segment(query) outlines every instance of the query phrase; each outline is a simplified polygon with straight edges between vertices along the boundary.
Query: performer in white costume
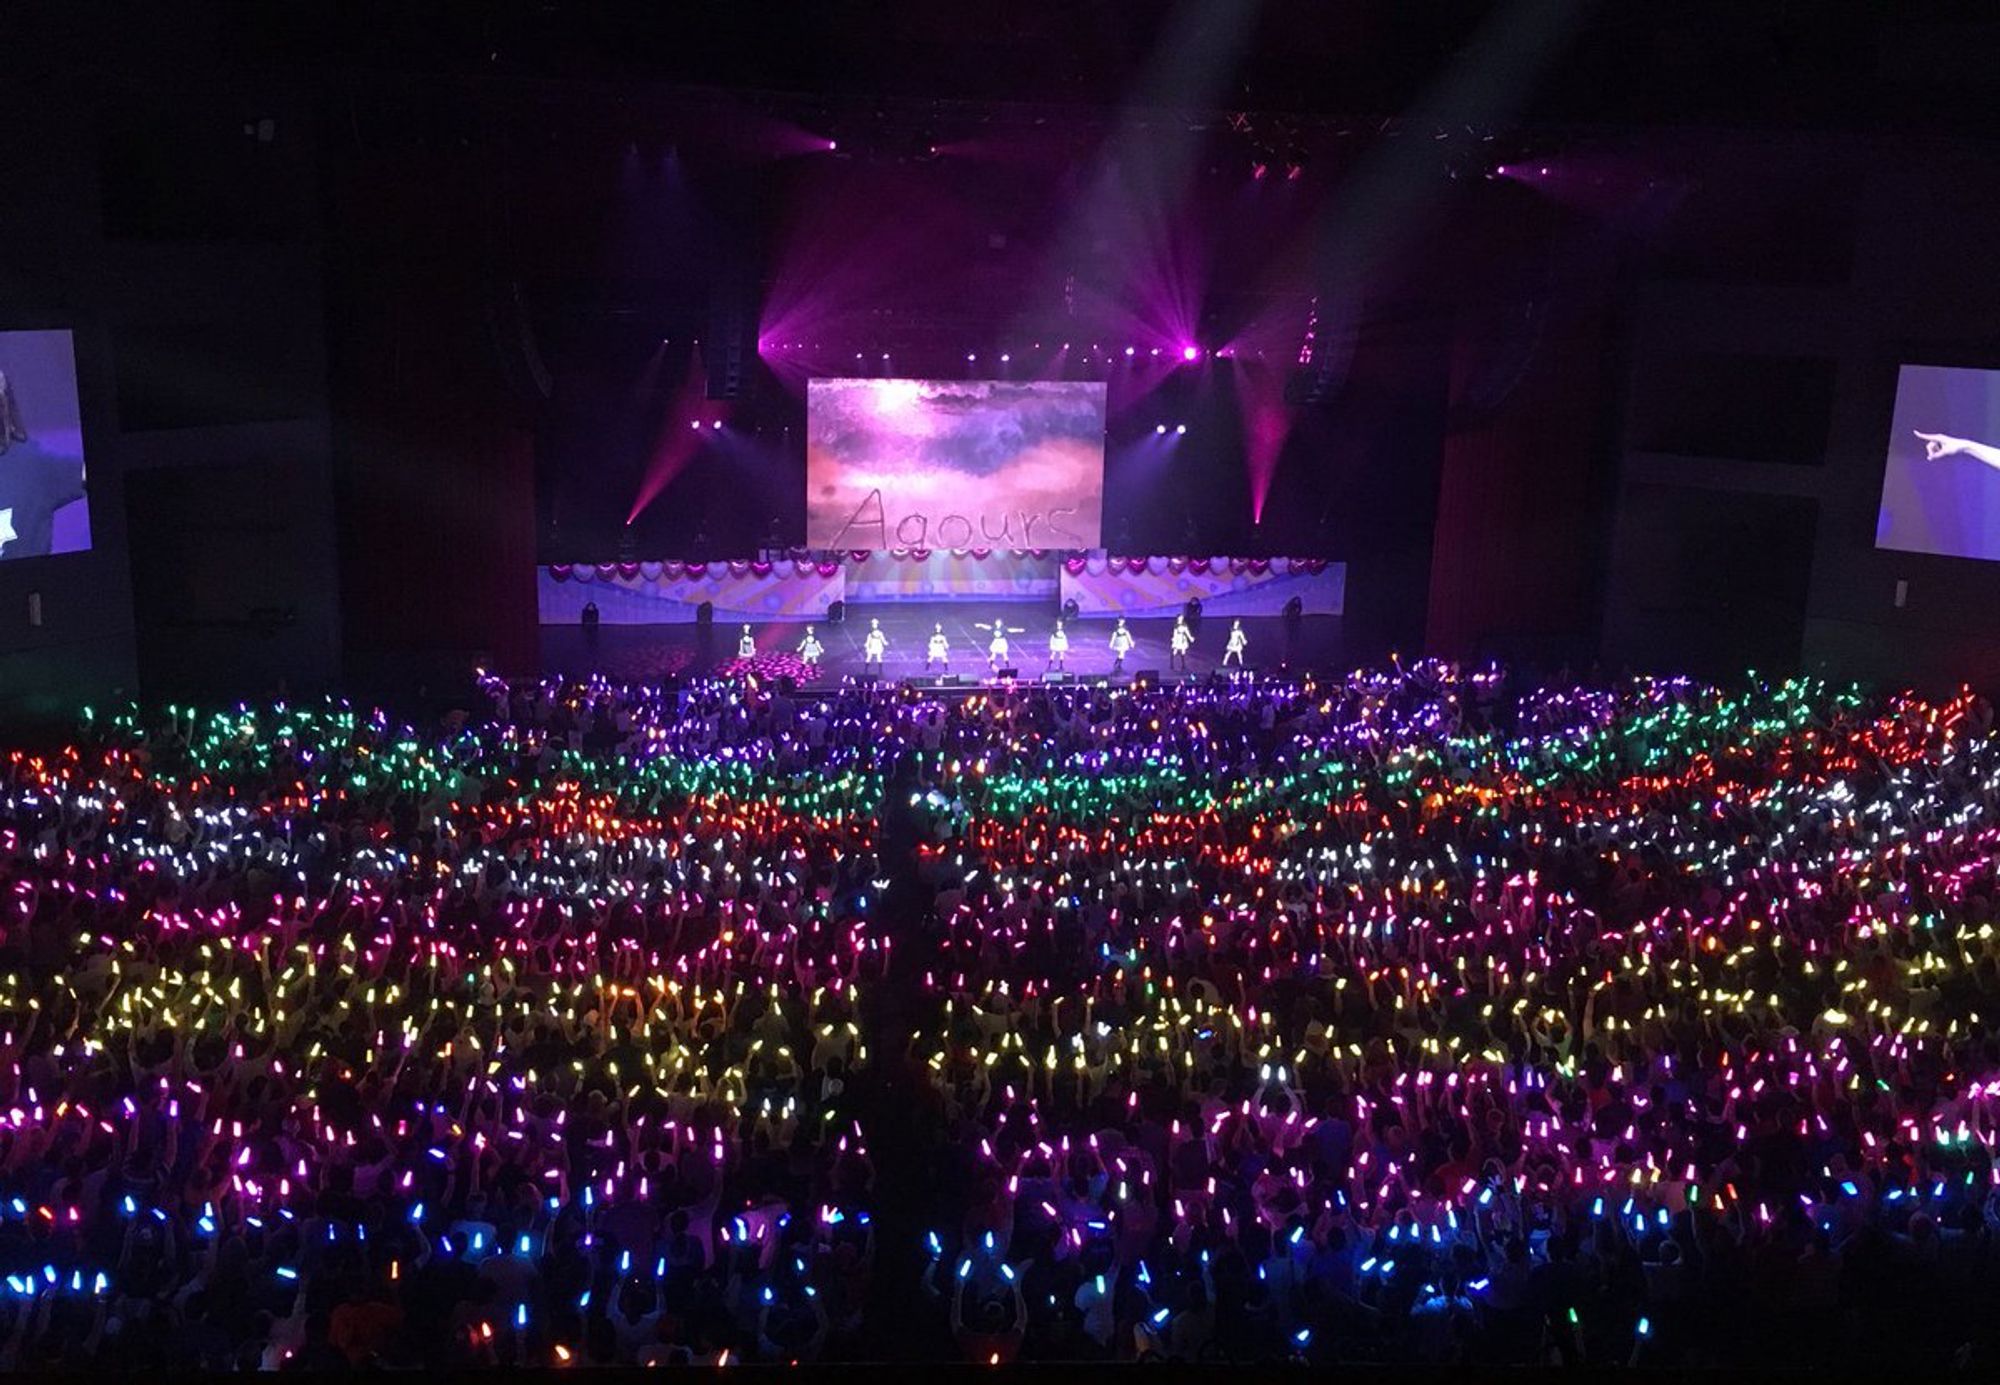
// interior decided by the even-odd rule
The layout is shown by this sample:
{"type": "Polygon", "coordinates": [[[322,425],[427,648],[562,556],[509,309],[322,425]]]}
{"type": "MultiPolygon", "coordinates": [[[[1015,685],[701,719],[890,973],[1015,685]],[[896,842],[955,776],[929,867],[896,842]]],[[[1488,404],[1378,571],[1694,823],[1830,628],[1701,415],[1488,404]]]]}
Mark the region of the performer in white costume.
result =
{"type": "Polygon", "coordinates": [[[1126,623],[1125,618],[1119,618],[1110,638],[1110,649],[1114,656],[1113,673],[1122,672],[1124,659],[1134,646],[1135,640],[1126,623]]]}
{"type": "Polygon", "coordinates": [[[878,674],[883,664],[888,642],[886,634],[880,628],[879,619],[871,619],[871,627],[863,642],[864,670],[871,666],[878,674]]]}
{"type": "Polygon", "coordinates": [[[1241,621],[1237,620],[1233,624],[1227,642],[1222,662],[1223,666],[1228,667],[1232,658],[1238,667],[1244,666],[1244,655],[1247,648],[1247,635],[1242,628],[1241,621]]]}
{"type": "Polygon", "coordinates": [[[1049,670],[1060,671],[1065,670],[1065,661],[1069,646],[1069,641],[1062,622],[1057,620],[1048,638],[1049,670]]]}
{"type": "Polygon", "coordinates": [[[976,628],[992,631],[989,646],[989,669],[997,669],[1009,659],[1009,646],[1007,635],[1014,633],[1026,633],[1022,627],[1007,627],[1003,621],[997,621],[990,623],[977,623],[976,628]]]}
{"type": "Polygon", "coordinates": [[[934,624],[934,631],[928,642],[926,661],[926,672],[935,663],[941,670],[948,667],[949,644],[941,624],[934,624]]]}
{"type": "Polygon", "coordinates": [[[798,647],[798,652],[805,663],[806,671],[809,675],[817,673],[820,660],[825,648],[817,638],[813,626],[808,626],[803,639],[798,647]]]}
{"type": "Polygon", "coordinates": [[[1193,642],[1193,634],[1184,614],[1177,617],[1171,636],[1170,653],[1170,667],[1177,671],[1186,671],[1188,664],[1188,654],[1193,642]]]}
{"type": "Polygon", "coordinates": [[[756,648],[751,625],[745,624],[742,629],[737,648],[737,658],[744,660],[753,660],[756,655],[756,648]]]}

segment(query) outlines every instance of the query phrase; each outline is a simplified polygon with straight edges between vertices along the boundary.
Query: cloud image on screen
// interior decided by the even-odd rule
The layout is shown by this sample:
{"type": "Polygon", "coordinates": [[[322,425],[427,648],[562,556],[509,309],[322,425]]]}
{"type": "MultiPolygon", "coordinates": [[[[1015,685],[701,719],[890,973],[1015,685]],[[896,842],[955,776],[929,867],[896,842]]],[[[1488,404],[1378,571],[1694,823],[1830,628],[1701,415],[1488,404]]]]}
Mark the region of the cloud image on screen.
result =
{"type": "Polygon", "coordinates": [[[0,562],[87,550],[91,543],[84,454],[72,337],[68,331],[0,331],[0,562]]]}
{"type": "Polygon", "coordinates": [[[1086,548],[1101,543],[1106,385],[1100,381],[976,382],[881,379],[815,379],[808,383],[807,538],[814,548],[1086,548]]]}
{"type": "Polygon", "coordinates": [[[2000,559],[2000,370],[1907,365],[1900,370],[1875,542],[1878,548],[1989,560],[2000,559]]]}

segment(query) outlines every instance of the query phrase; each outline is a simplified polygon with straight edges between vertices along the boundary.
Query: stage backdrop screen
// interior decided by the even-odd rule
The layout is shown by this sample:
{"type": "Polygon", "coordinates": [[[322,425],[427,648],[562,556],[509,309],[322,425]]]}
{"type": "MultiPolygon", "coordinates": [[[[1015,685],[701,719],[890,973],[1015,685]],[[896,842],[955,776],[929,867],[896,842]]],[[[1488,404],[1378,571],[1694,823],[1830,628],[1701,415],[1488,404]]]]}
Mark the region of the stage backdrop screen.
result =
{"type": "Polygon", "coordinates": [[[77,382],[71,333],[63,330],[0,331],[0,562],[87,550],[91,543],[77,382]]]}
{"type": "Polygon", "coordinates": [[[807,470],[807,542],[810,547],[837,549],[1089,548],[1101,544],[1106,384],[1100,381],[935,381],[900,379],[815,379],[808,383],[807,470]]]}
{"type": "Polygon", "coordinates": [[[1888,549],[1991,560],[2000,558],[2000,370],[1904,365],[1900,371],[1877,527],[1876,546],[1888,549]]]}

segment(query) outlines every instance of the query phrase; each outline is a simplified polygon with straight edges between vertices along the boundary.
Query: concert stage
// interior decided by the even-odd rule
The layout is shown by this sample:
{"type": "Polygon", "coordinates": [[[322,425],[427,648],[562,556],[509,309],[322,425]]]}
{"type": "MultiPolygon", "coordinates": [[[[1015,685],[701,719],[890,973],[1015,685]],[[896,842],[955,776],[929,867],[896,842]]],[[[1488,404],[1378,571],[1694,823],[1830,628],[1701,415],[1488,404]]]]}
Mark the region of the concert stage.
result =
{"type": "MultiPolygon", "coordinates": [[[[824,649],[819,679],[833,681],[877,671],[863,666],[862,644],[872,620],[879,620],[890,641],[880,675],[890,681],[927,677],[924,654],[934,625],[942,623],[952,648],[950,672],[976,680],[988,677],[987,633],[976,625],[998,619],[1026,633],[1009,635],[1013,665],[1023,680],[1039,681],[1047,667],[1047,636],[1060,611],[1054,603],[993,602],[985,605],[961,599],[848,606],[842,623],[812,622],[824,649]]],[[[625,682],[742,671],[736,652],[741,624],[601,625],[593,634],[574,624],[541,626],[542,667],[545,673],[571,675],[597,673],[625,682]]],[[[1342,617],[1310,614],[1299,619],[1290,638],[1283,616],[1243,617],[1249,644],[1246,667],[1264,673],[1342,667],[1342,617]]],[[[1113,660],[1108,645],[1114,617],[1082,617],[1064,624],[1070,639],[1067,671],[1082,678],[1110,677],[1113,660]]],[[[801,618],[752,623],[758,649],[755,670],[779,677],[803,672],[796,650],[808,623],[801,618]]],[[[1172,618],[1127,620],[1136,645],[1124,662],[1124,679],[1147,670],[1171,678],[1168,647],[1172,618]]],[[[1208,615],[1201,621],[1188,663],[1190,675],[1205,676],[1219,669],[1232,617],[1208,615]]]]}

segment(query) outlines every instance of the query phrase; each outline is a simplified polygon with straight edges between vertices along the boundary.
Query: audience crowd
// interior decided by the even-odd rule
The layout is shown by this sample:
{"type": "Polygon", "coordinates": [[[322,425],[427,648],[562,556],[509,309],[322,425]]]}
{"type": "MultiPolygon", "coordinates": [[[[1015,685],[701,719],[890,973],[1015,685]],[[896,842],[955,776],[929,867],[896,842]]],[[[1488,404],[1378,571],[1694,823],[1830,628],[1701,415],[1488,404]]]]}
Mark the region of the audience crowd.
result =
{"type": "Polygon", "coordinates": [[[2000,940],[2000,746],[1984,699],[1873,695],[1811,681],[1522,683],[1502,669],[1394,663],[1341,678],[936,694],[872,687],[802,693],[753,678],[658,687],[482,681],[480,701],[424,727],[339,703],[87,712],[73,744],[0,760],[0,1367],[114,1361],[133,1368],[656,1364],[879,1359],[1722,1364],[1876,1361],[1939,1367],[1988,1355],[2000,1179],[2000,940]]]}

